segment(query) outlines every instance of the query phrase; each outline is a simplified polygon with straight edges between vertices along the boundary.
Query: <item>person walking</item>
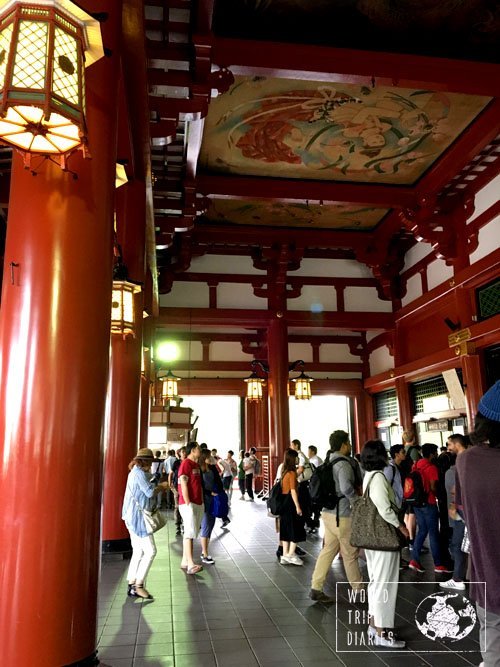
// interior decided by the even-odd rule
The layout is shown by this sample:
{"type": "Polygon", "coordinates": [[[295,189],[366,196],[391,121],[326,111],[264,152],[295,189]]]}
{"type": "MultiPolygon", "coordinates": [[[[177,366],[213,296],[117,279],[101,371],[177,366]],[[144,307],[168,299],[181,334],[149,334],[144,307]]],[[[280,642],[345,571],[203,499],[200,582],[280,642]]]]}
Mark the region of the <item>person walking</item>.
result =
{"type": "Polygon", "coordinates": [[[240,492],[240,500],[245,501],[245,494],[246,490],[245,483],[245,471],[243,465],[244,458],[245,454],[244,450],[240,450],[240,459],[238,465],[238,484],[240,492]]]}
{"type": "MultiPolygon", "coordinates": [[[[365,554],[369,578],[368,589],[368,611],[369,621],[368,632],[375,646],[399,649],[405,648],[405,642],[397,638],[394,630],[396,602],[398,589],[400,552],[365,549],[365,554]]],[[[406,538],[410,535],[404,523],[400,522],[394,509],[395,503],[395,495],[383,472],[388,463],[386,450],[383,442],[376,440],[366,442],[361,454],[361,462],[365,471],[363,482],[363,492],[367,491],[379,514],[384,520],[398,529],[406,538]]]]}
{"type": "Polygon", "coordinates": [[[168,478],[168,482],[174,498],[174,520],[176,527],[176,534],[178,537],[181,533],[182,518],[179,509],[178,475],[179,469],[182,462],[186,457],[186,447],[181,447],[177,452],[177,457],[171,466],[168,478]]]}
{"type": "MultiPolygon", "coordinates": [[[[439,584],[443,588],[455,590],[465,590],[465,585],[464,581],[466,576],[467,556],[461,549],[465,532],[465,523],[463,517],[463,512],[458,511],[456,506],[455,497],[456,462],[446,471],[445,478],[446,491],[448,503],[449,521],[452,530],[452,534],[450,547],[454,561],[452,578],[439,584]]],[[[452,434],[447,441],[447,445],[449,454],[456,459],[469,448],[464,436],[460,434],[452,434]]]]}
{"type": "Polygon", "coordinates": [[[244,455],[242,464],[245,475],[245,490],[249,497],[249,502],[254,502],[253,481],[255,470],[255,456],[250,452],[246,452],[244,455]]]}
{"type": "Polygon", "coordinates": [[[498,510],[500,503],[500,381],[497,381],[480,399],[473,431],[470,436],[474,446],[457,456],[455,495],[457,508],[463,512],[470,540],[471,572],[470,597],[476,602],[481,631],[480,640],[483,662],[482,667],[500,667],[500,569],[498,565],[498,555],[500,551],[500,531],[498,527],[498,510]]]}
{"type": "Polygon", "coordinates": [[[439,477],[438,470],[435,464],[438,448],[434,443],[425,443],[422,447],[422,458],[415,463],[412,470],[420,473],[425,491],[427,495],[427,503],[423,506],[414,508],[417,525],[417,531],[411,552],[410,569],[421,573],[425,571],[420,562],[421,550],[425,539],[429,534],[429,541],[434,564],[434,571],[439,574],[452,572],[447,566],[443,565],[439,539],[439,517],[436,494],[439,477]]]}
{"type": "Polygon", "coordinates": [[[183,545],[183,552],[181,564],[181,569],[185,570],[187,574],[193,575],[201,571],[203,567],[193,561],[193,541],[198,537],[204,513],[201,472],[198,462],[201,452],[199,445],[195,442],[190,442],[186,447],[186,459],[180,464],[178,475],[179,508],[184,526],[183,545]]]}
{"type": "Polygon", "coordinates": [[[233,480],[238,472],[237,464],[233,457],[235,453],[231,450],[229,450],[225,459],[219,459],[218,464],[219,469],[222,474],[222,481],[223,487],[228,496],[229,507],[231,505],[233,480]]]}
{"type": "Polygon", "coordinates": [[[145,589],[145,581],[156,554],[156,547],[153,533],[148,533],[143,514],[143,510],[153,510],[153,497],[169,488],[167,482],[157,484],[151,472],[151,466],[154,460],[152,449],[142,447],[129,465],[129,472],[122,510],[122,518],[129,532],[132,546],[132,555],[127,574],[128,587],[127,592],[128,596],[146,599],[152,599],[152,595],[145,589]]]}
{"type": "Polygon", "coordinates": [[[354,590],[361,590],[363,581],[358,562],[359,550],[350,544],[351,528],[351,504],[359,495],[361,481],[358,477],[359,473],[357,464],[351,458],[351,445],[348,433],[342,430],[338,430],[330,435],[330,451],[328,457],[330,463],[339,458],[343,459],[332,466],[332,472],[335,488],[339,497],[338,506],[334,509],[324,508],[320,516],[324,526],[324,543],[316,563],[311,582],[310,598],[319,602],[329,603],[335,600],[323,593],[323,586],[334,559],[340,551],[348,581],[354,590]]]}
{"type": "MultiPolygon", "coordinates": [[[[204,511],[203,518],[201,523],[200,538],[202,550],[201,557],[202,564],[215,564],[214,560],[209,553],[209,544],[211,536],[215,523],[215,516],[211,514],[211,510],[212,498],[223,492],[223,487],[221,479],[216,466],[212,462],[212,453],[208,450],[202,450],[199,460],[199,464],[202,474],[203,495],[204,503],[204,511]]],[[[226,520],[229,521],[226,516],[226,520]]]]}
{"type": "Polygon", "coordinates": [[[284,565],[289,565],[302,566],[303,563],[296,553],[296,549],[297,543],[306,540],[306,536],[302,514],[302,510],[299,502],[297,472],[298,453],[292,449],[288,449],[285,453],[281,475],[281,482],[282,492],[286,498],[283,508],[279,516],[279,535],[283,550],[283,554],[280,559],[280,563],[284,565]]]}

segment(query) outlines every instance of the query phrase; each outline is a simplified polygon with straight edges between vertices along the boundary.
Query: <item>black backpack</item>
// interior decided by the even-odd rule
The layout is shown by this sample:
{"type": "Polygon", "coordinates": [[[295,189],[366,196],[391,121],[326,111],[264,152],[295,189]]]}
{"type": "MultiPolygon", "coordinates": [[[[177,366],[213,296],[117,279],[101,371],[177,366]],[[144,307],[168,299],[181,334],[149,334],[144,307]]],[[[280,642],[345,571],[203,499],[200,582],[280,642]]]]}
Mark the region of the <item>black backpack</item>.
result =
{"type": "Polygon", "coordinates": [[[313,471],[309,484],[309,491],[312,503],[322,509],[324,508],[329,510],[338,509],[339,500],[344,496],[337,493],[333,476],[333,466],[340,461],[347,461],[342,457],[337,457],[332,461],[328,461],[316,467],[313,471]]]}
{"type": "Polygon", "coordinates": [[[275,516],[279,516],[282,512],[285,506],[288,496],[282,493],[281,479],[273,485],[270,491],[268,499],[266,504],[270,513],[275,516]]]}
{"type": "Polygon", "coordinates": [[[403,494],[404,499],[407,504],[417,508],[426,506],[428,503],[428,494],[424,487],[423,479],[419,471],[413,469],[407,476],[404,483],[403,494]]]}

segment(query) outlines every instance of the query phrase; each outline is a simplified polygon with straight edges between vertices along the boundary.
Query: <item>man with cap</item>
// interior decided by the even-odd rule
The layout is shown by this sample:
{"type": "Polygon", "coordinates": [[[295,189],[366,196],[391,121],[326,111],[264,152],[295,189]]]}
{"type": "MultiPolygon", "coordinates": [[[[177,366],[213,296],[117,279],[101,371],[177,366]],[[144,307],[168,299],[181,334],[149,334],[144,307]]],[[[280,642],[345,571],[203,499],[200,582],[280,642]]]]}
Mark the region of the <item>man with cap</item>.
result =
{"type": "Polygon", "coordinates": [[[456,478],[455,497],[457,508],[463,511],[470,539],[471,572],[470,597],[476,602],[481,631],[480,641],[484,667],[500,667],[500,569],[498,558],[500,551],[500,531],[498,527],[498,509],[500,505],[500,381],[497,381],[484,395],[479,401],[474,430],[470,437],[474,446],[461,453],[456,462],[457,477],[456,478]]]}

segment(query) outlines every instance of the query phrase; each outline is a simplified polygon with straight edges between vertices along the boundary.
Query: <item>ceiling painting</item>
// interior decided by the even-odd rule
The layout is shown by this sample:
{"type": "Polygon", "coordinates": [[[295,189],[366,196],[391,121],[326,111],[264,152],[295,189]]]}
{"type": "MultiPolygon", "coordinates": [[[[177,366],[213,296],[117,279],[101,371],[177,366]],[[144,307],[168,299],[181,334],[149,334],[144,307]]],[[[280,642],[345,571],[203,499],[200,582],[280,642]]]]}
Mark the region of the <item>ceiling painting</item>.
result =
{"type": "Polygon", "coordinates": [[[302,203],[292,203],[220,199],[210,201],[206,216],[210,221],[248,225],[257,225],[287,227],[305,227],[322,229],[357,230],[363,229],[368,230],[372,229],[386,216],[390,209],[377,208],[351,205],[326,205],[302,203]]]}
{"type": "Polygon", "coordinates": [[[413,185],[488,104],[490,98],[478,96],[390,87],[367,87],[350,84],[335,84],[256,77],[236,77],[234,85],[224,94],[212,101],[205,126],[200,165],[210,171],[232,174],[390,184],[413,185]]]}

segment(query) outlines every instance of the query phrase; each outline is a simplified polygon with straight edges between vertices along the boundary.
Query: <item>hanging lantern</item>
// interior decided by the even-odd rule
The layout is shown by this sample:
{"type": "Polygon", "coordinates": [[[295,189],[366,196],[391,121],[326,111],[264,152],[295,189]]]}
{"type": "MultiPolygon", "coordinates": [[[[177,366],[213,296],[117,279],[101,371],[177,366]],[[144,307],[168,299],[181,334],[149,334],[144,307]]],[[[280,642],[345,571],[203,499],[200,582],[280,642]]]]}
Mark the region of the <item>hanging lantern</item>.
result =
{"type": "Polygon", "coordinates": [[[135,311],[134,296],[141,291],[141,284],[125,280],[113,280],[112,301],[111,326],[111,334],[119,334],[123,336],[130,335],[135,336],[135,311]]]}
{"type": "Polygon", "coordinates": [[[29,3],[18,0],[0,0],[0,140],[26,152],[28,162],[30,153],[59,156],[63,164],[64,155],[86,144],[84,68],[92,64],[104,55],[98,21],[68,0],[33,0],[29,3]]]}
{"type": "Polygon", "coordinates": [[[311,400],[311,382],[314,380],[308,376],[302,371],[299,377],[291,380],[295,383],[295,389],[294,394],[296,400],[311,400]]]}
{"type": "Polygon", "coordinates": [[[173,375],[170,370],[169,370],[166,376],[162,376],[162,396],[164,404],[170,400],[175,399],[178,395],[178,383],[181,379],[173,375]]]}
{"type": "Polygon", "coordinates": [[[246,401],[258,401],[262,400],[263,394],[263,387],[265,380],[257,375],[255,371],[249,377],[244,380],[247,384],[247,390],[246,401]]]}

